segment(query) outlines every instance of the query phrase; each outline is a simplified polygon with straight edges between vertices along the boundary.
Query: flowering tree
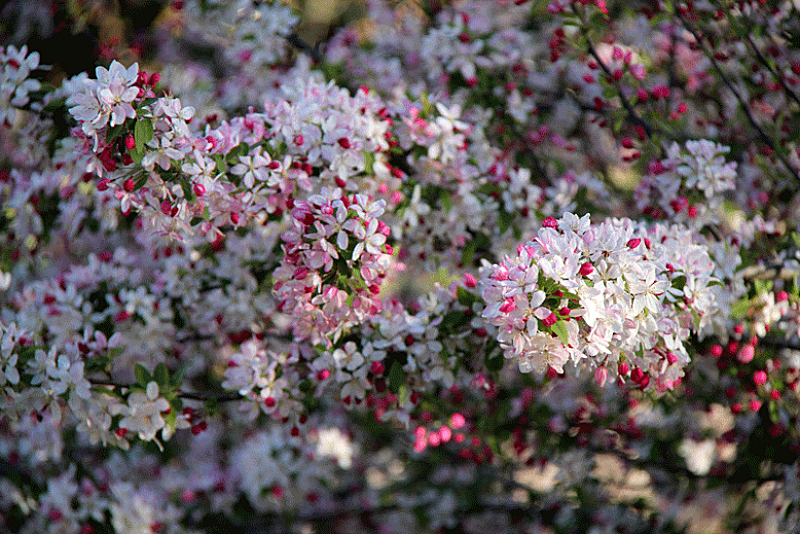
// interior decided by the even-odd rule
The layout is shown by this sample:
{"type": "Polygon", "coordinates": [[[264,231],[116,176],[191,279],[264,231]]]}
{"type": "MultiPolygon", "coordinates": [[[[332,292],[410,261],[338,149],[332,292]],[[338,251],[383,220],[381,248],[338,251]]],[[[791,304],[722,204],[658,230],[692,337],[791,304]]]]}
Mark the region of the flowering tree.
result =
{"type": "MultiPolygon", "coordinates": [[[[3,531],[76,533],[295,532],[792,532],[800,526],[800,421],[799,147],[800,15],[789,1],[651,2],[473,0],[431,5],[370,1],[368,21],[343,27],[316,49],[293,34],[299,18],[283,3],[198,0],[165,5],[155,33],[158,46],[148,64],[115,59],[123,46],[103,48],[103,67],[52,83],[37,52],[24,45],[0,47],[0,526],[3,531]],[[187,52],[202,46],[205,60],[187,52]]],[[[43,27],[59,6],[16,14],[43,27]]]]}

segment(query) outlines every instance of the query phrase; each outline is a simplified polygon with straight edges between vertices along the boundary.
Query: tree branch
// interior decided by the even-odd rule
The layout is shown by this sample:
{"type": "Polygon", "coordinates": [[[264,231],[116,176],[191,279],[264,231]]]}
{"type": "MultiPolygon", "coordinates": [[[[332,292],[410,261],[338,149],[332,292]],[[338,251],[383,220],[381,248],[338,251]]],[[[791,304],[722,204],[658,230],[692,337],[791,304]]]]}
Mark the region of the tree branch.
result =
{"type": "Polygon", "coordinates": [[[746,41],[754,52],[759,60],[767,69],[779,83],[787,95],[799,105],[800,105],[800,100],[794,92],[788,87],[780,73],[775,70],[757,47],[751,36],[747,35],[745,39],[746,41]]]}
{"type": "MultiPolygon", "coordinates": [[[[628,113],[629,119],[634,123],[642,127],[648,137],[652,137],[654,130],[652,126],[637,113],[630,102],[624,94],[621,88],[615,83],[621,103],[628,113]]],[[[599,65],[608,78],[613,79],[613,75],[607,65],[603,62],[594,46],[592,41],[585,31],[583,33],[587,43],[589,52],[593,58],[597,61],[599,65]]]]}
{"type": "Polygon", "coordinates": [[[785,279],[789,279],[798,274],[798,271],[787,268],[783,263],[766,263],[768,264],[752,265],[740,271],[740,275],[745,279],[760,280],[774,279],[778,278],[785,279]]]}
{"type": "MultiPolygon", "coordinates": [[[[179,398],[202,401],[214,400],[218,402],[224,402],[245,400],[247,398],[238,393],[228,392],[195,392],[180,390],[178,394],[179,398]]],[[[130,389],[139,385],[137,384],[128,384],[120,383],[110,380],[106,381],[96,380],[90,380],[91,384],[97,386],[106,386],[131,390],[130,389]]]]}
{"type": "Polygon", "coordinates": [[[306,54],[317,64],[324,62],[319,50],[319,44],[312,46],[301,38],[294,32],[286,37],[287,42],[296,49],[306,54]]]}
{"type": "Polygon", "coordinates": [[[749,122],[757,132],[762,142],[771,149],[798,183],[800,183],[800,176],[783,154],[782,154],[773,141],[766,133],[757,122],[753,116],[747,104],[732,82],[723,71],[715,57],[708,49],[704,41],[698,33],[680,13],[673,2],[676,14],[686,30],[694,37],[697,43],[702,49],[704,53],[709,60],[722,81],[732,93],[739,103],[742,110],[749,122]]]}
{"type": "Polygon", "coordinates": [[[762,345],[777,348],[784,348],[794,350],[800,350],[800,341],[796,336],[792,339],[788,339],[775,337],[763,337],[758,340],[759,345],[762,345]]]}

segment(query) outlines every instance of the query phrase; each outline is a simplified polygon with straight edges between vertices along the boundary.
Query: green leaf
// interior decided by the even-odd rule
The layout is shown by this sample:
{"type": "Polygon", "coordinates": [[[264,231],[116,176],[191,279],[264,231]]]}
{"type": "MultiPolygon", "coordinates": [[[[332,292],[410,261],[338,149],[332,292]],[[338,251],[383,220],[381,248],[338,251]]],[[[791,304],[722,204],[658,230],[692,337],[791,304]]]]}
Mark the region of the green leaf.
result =
{"type": "Polygon", "coordinates": [[[558,319],[550,328],[551,332],[555,333],[563,344],[566,345],[568,344],[569,338],[567,329],[565,321],[558,319]]]}
{"type": "Polygon", "coordinates": [[[132,159],[137,165],[140,164],[143,159],[144,154],[143,151],[135,148],[134,150],[129,151],[129,155],[130,155],[132,159]]]}
{"type": "Polygon", "coordinates": [[[184,194],[184,198],[190,202],[194,200],[195,196],[192,190],[192,185],[189,180],[183,179],[179,180],[179,182],[184,194]]]}
{"type": "Polygon", "coordinates": [[[500,371],[504,364],[504,358],[502,354],[498,354],[485,360],[485,365],[488,370],[494,372],[500,371]]]}
{"type": "Polygon", "coordinates": [[[501,191],[499,185],[492,183],[485,183],[480,186],[477,190],[477,192],[485,195],[490,196],[501,191]]]}
{"type": "Polygon", "coordinates": [[[171,376],[170,385],[174,387],[180,387],[182,384],[185,372],[184,369],[180,369],[171,376]]]}
{"type": "Polygon", "coordinates": [[[410,401],[411,394],[411,390],[405,385],[401,385],[397,394],[398,400],[399,405],[404,405],[410,401]]]}
{"type": "Polygon", "coordinates": [[[124,122],[123,124],[119,124],[108,129],[106,136],[106,140],[108,144],[111,144],[111,141],[117,138],[122,132],[124,127],[124,122]]]}
{"type": "Polygon", "coordinates": [[[499,229],[501,234],[505,233],[511,225],[514,218],[513,214],[501,209],[499,213],[498,224],[499,229]]]}
{"type": "Polygon", "coordinates": [[[757,295],[771,291],[773,285],[773,281],[771,280],[756,279],[754,282],[754,285],[757,295]]]}
{"type": "Polygon", "coordinates": [[[177,415],[176,410],[172,409],[167,413],[163,415],[167,427],[174,429],[176,421],[177,415]]]}
{"type": "Polygon", "coordinates": [[[677,289],[682,291],[686,284],[686,277],[685,275],[681,275],[676,277],[672,280],[672,284],[673,288],[677,289]]]}
{"type": "Polygon", "coordinates": [[[472,262],[476,252],[484,252],[490,247],[491,243],[490,239],[486,234],[480,233],[475,236],[465,244],[462,250],[462,264],[467,265],[472,262]]]}
{"type": "Polygon", "coordinates": [[[141,153],[144,149],[144,145],[152,139],[154,134],[154,129],[152,121],[149,119],[144,118],[136,122],[134,129],[134,138],[136,145],[136,151],[141,153]]]}
{"type": "Polygon", "coordinates": [[[450,211],[452,207],[452,202],[451,193],[447,191],[442,191],[439,197],[439,200],[446,213],[450,211]]]}
{"type": "Polygon", "coordinates": [[[149,178],[149,174],[144,174],[141,176],[135,181],[134,186],[134,191],[136,191],[142,188],[147,182],[149,178]]]}
{"type": "Polygon", "coordinates": [[[241,142],[227,153],[226,158],[229,162],[234,163],[238,163],[238,160],[234,162],[234,159],[247,154],[250,152],[250,147],[246,142],[241,142]]]}
{"type": "Polygon", "coordinates": [[[362,152],[364,156],[365,166],[365,172],[369,175],[374,174],[374,168],[373,168],[375,161],[375,155],[371,152],[362,152]]]}
{"type": "Polygon", "coordinates": [[[426,92],[422,92],[421,99],[423,105],[422,114],[423,118],[429,116],[433,109],[433,105],[430,101],[426,92]]]}
{"type": "Polygon", "coordinates": [[[565,290],[566,289],[561,289],[562,293],[562,295],[561,299],[566,299],[573,300],[577,302],[580,300],[578,295],[575,293],[565,290]]]}
{"type": "Polygon", "coordinates": [[[461,305],[471,309],[473,304],[478,300],[478,297],[473,293],[469,291],[462,287],[457,287],[457,300],[461,305]]]}
{"type": "Polygon", "coordinates": [[[778,405],[778,403],[774,401],[770,401],[768,404],[768,408],[770,420],[774,423],[780,422],[780,411],[778,405]]]}
{"type": "Polygon", "coordinates": [[[730,317],[734,319],[737,319],[745,317],[751,305],[750,299],[744,299],[737,302],[732,306],[731,310],[730,317]]]}
{"type": "Polygon", "coordinates": [[[105,394],[105,395],[119,397],[123,397],[122,393],[117,389],[113,390],[102,386],[93,386],[91,389],[92,391],[105,394]]]}
{"type": "Polygon", "coordinates": [[[154,370],[154,378],[156,382],[159,386],[161,388],[165,387],[169,385],[169,372],[165,364],[162,362],[157,364],[154,370]]]}
{"type": "Polygon", "coordinates": [[[476,243],[471,240],[465,244],[462,250],[462,256],[461,260],[463,265],[467,265],[471,264],[473,259],[476,248],[476,243]]]}
{"type": "Polygon", "coordinates": [[[696,327],[699,327],[701,322],[701,318],[700,317],[694,308],[691,308],[691,313],[696,327]]]}
{"type": "Polygon", "coordinates": [[[736,36],[740,38],[744,38],[750,34],[750,29],[739,21],[738,17],[734,16],[728,16],[726,18],[731,28],[736,36]]]}
{"type": "Polygon", "coordinates": [[[65,107],[66,103],[66,98],[59,98],[50,101],[44,108],[44,112],[52,113],[62,107],[65,107]]]}
{"type": "Polygon", "coordinates": [[[145,367],[140,364],[135,364],[135,375],[137,382],[140,386],[144,388],[152,381],[153,381],[152,377],[145,367]]]}
{"type": "Polygon", "coordinates": [[[389,390],[393,393],[398,393],[400,388],[403,383],[405,377],[402,369],[402,365],[399,361],[394,361],[391,365],[388,376],[388,386],[389,390]]]}
{"type": "Polygon", "coordinates": [[[443,318],[441,324],[444,327],[455,330],[459,327],[464,326],[469,323],[469,317],[467,314],[460,311],[451,311],[446,314],[443,318]]]}

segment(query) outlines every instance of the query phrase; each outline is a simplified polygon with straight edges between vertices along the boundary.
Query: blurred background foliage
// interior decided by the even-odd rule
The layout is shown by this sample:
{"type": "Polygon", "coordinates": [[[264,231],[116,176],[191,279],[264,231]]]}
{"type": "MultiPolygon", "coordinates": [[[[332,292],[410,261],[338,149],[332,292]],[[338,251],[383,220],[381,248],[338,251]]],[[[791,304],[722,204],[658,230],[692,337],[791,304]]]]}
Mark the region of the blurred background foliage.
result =
{"type": "MultiPolygon", "coordinates": [[[[164,32],[180,32],[181,0],[7,0],[0,3],[0,45],[25,45],[41,54],[41,63],[52,67],[47,77],[53,82],[86,71],[91,72],[97,64],[108,64],[113,58],[127,64],[137,61],[146,64],[153,61],[160,35],[164,32]]],[[[302,19],[297,31],[298,37],[312,46],[322,43],[338,28],[364,17],[367,13],[365,0],[295,0],[287,2],[302,19]]],[[[422,8],[416,1],[399,0],[413,8],[422,8]]],[[[202,55],[202,48],[189,52],[202,55]]]]}

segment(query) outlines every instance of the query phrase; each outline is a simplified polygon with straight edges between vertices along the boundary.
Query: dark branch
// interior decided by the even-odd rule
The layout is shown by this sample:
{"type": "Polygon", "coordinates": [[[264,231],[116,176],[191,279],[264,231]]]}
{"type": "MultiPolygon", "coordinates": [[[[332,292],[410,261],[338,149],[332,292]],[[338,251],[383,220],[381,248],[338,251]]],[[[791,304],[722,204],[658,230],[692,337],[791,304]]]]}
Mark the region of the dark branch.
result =
{"type": "Polygon", "coordinates": [[[798,271],[787,268],[783,263],[766,263],[768,264],[753,265],[744,269],[739,272],[744,279],[761,280],[774,279],[778,278],[785,279],[790,279],[797,275],[798,271]]]}
{"type": "Polygon", "coordinates": [[[739,103],[742,110],[749,122],[757,132],[762,142],[771,149],[798,183],[800,183],[800,176],[773,141],[762,128],[754,118],[747,104],[728,76],[723,71],[713,54],[709,51],[705,42],[697,32],[681,14],[676,8],[677,16],[685,28],[695,39],[699,46],[701,46],[704,53],[709,60],[722,81],[732,93],[739,103]]]}
{"type": "Polygon", "coordinates": [[[800,104],[800,100],[796,94],[789,88],[784,79],[779,72],[777,72],[764,55],[760,51],[750,35],[746,35],[746,41],[754,52],[762,65],[768,70],[779,83],[787,95],[798,104],[800,104]]]}
{"type": "Polygon", "coordinates": [[[800,350],[800,340],[796,337],[792,339],[779,338],[775,337],[765,337],[758,340],[759,345],[769,346],[775,348],[782,348],[794,350],[800,350]]]}
{"type": "MultiPolygon", "coordinates": [[[[648,137],[652,137],[654,130],[652,126],[638,114],[619,86],[615,83],[620,100],[623,106],[627,111],[629,119],[634,123],[642,127],[648,137]]],[[[613,75],[607,65],[603,62],[595,48],[592,41],[586,33],[584,32],[589,52],[596,61],[608,78],[613,80],[613,75]]]]}
{"type": "Polygon", "coordinates": [[[309,55],[316,64],[322,63],[323,59],[319,49],[319,44],[312,46],[301,38],[295,33],[293,33],[286,37],[287,42],[296,49],[309,55]]]}
{"type": "MultiPolygon", "coordinates": [[[[214,400],[218,402],[224,402],[245,400],[247,398],[238,393],[228,392],[193,392],[180,390],[178,394],[180,398],[192,400],[205,401],[214,400]]],[[[92,385],[103,386],[126,389],[130,389],[139,385],[137,384],[125,384],[112,381],[91,380],[92,385]]]]}

